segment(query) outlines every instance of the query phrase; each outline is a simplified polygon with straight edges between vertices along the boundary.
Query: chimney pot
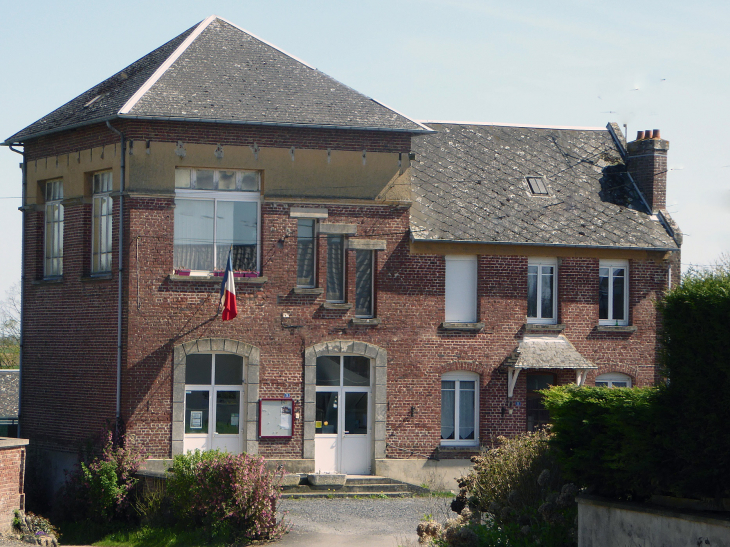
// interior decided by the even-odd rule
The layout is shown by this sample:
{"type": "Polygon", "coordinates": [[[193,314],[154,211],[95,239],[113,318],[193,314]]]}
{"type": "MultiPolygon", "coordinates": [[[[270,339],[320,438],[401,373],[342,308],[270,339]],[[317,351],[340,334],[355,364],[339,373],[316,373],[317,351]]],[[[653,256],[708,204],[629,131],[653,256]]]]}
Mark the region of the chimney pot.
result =
{"type": "Polygon", "coordinates": [[[651,130],[645,130],[645,138],[648,139],[652,139],[653,137],[653,131],[651,130]]]}
{"type": "Polygon", "coordinates": [[[636,140],[643,140],[644,138],[644,131],[637,131],[637,135],[636,140]]]}
{"type": "Polygon", "coordinates": [[[660,131],[659,129],[654,129],[653,132],[653,138],[655,139],[659,139],[661,138],[660,131]]]}

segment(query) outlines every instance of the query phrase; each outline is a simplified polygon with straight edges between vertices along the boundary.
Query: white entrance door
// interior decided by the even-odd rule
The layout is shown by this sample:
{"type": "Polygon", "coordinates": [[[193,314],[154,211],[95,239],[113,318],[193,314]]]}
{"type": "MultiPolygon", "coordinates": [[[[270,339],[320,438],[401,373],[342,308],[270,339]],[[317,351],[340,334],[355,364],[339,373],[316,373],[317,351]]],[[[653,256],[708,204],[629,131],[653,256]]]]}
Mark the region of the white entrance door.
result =
{"type": "Polygon", "coordinates": [[[326,356],[317,358],[317,382],[315,428],[315,467],[317,471],[326,473],[371,474],[372,444],[371,364],[370,359],[358,356],[326,356]]]}
{"type": "Polygon", "coordinates": [[[236,454],[243,452],[242,431],[244,420],[241,412],[244,407],[242,382],[243,362],[240,356],[228,354],[194,354],[188,356],[186,362],[186,386],[184,416],[185,420],[184,451],[218,449],[236,454]]]}

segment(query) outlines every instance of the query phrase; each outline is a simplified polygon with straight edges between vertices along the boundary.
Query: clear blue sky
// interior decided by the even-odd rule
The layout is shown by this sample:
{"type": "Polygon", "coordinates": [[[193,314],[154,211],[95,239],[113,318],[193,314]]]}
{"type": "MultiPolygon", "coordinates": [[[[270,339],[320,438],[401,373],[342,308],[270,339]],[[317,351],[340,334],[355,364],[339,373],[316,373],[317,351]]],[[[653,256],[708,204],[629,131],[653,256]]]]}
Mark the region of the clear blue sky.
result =
{"type": "MultiPolygon", "coordinates": [[[[4,46],[0,59],[0,136],[3,140],[211,14],[222,16],[348,85],[415,119],[604,127],[609,120],[627,124],[632,140],[637,130],[659,128],[669,141],[668,208],[685,233],[683,263],[709,264],[722,252],[730,252],[730,155],[727,148],[730,129],[730,2],[645,0],[641,2],[440,0],[334,1],[221,0],[214,2],[184,0],[27,2],[0,1],[0,34],[4,46]]],[[[0,219],[1,241],[0,297],[20,276],[20,188],[19,155],[0,147],[0,219]]]]}

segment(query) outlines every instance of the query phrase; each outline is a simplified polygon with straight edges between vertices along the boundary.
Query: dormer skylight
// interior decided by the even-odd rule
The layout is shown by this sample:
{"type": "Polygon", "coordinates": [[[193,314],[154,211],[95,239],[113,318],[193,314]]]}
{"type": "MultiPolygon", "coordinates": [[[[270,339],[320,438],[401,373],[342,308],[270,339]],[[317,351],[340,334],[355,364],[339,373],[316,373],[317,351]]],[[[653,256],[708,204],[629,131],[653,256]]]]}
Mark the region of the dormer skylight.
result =
{"type": "Polygon", "coordinates": [[[533,195],[548,195],[548,191],[544,181],[543,177],[526,177],[529,187],[533,195]]]}

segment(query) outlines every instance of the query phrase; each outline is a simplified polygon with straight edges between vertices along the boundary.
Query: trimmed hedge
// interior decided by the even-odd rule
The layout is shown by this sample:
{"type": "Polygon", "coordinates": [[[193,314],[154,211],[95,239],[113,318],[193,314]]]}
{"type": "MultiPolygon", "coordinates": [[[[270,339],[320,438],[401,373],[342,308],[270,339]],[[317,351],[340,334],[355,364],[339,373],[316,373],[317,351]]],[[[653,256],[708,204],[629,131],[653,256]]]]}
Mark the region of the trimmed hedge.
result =
{"type": "Polygon", "coordinates": [[[640,499],[650,496],[656,485],[655,471],[659,464],[656,448],[654,427],[655,405],[658,393],[655,388],[614,389],[599,387],[583,387],[571,386],[554,386],[543,392],[545,405],[551,413],[553,438],[552,443],[558,449],[565,478],[600,495],[624,499],[640,499]]]}

